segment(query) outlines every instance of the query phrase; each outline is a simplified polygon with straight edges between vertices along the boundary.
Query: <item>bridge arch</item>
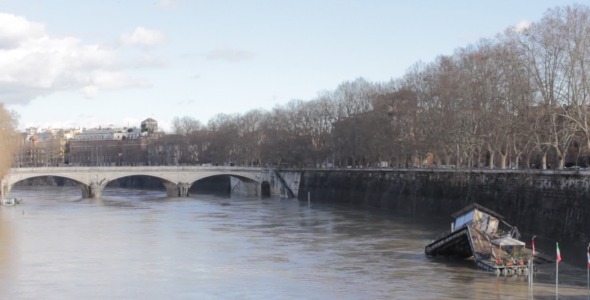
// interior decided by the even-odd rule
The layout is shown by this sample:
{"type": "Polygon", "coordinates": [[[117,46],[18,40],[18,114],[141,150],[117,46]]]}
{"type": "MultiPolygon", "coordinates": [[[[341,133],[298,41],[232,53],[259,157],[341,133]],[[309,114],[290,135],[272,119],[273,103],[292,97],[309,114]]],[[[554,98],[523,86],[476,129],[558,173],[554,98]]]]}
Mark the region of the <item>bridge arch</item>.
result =
{"type": "Polygon", "coordinates": [[[159,176],[156,174],[146,174],[139,172],[136,173],[132,173],[118,174],[116,176],[109,178],[108,182],[106,182],[102,188],[106,188],[111,183],[120,179],[132,177],[145,177],[158,179],[166,190],[167,195],[170,197],[178,197],[178,184],[172,181],[171,179],[164,176],[159,176]]]}
{"type": "Polygon", "coordinates": [[[260,180],[259,178],[252,174],[237,173],[227,172],[205,172],[198,174],[194,174],[194,175],[190,177],[190,179],[193,183],[200,180],[216,176],[225,176],[234,177],[253,182],[259,182],[260,180]]]}
{"type": "Polygon", "coordinates": [[[200,183],[205,183],[209,179],[217,177],[223,177],[227,178],[227,186],[222,188],[228,188],[223,192],[227,192],[231,196],[238,196],[251,197],[260,195],[260,179],[255,176],[250,176],[242,174],[236,174],[229,172],[225,173],[205,174],[191,178],[191,180],[189,183],[189,190],[193,188],[200,183]]]}
{"type": "Polygon", "coordinates": [[[36,178],[50,177],[61,178],[67,179],[77,183],[80,187],[84,197],[85,191],[89,190],[90,186],[89,185],[84,178],[82,178],[75,176],[49,174],[38,173],[40,174],[30,174],[12,177],[8,180],[2,180],[2,194],[4,197],[8,196],[15,185],[16,184],[23,181],[36,178]]]}

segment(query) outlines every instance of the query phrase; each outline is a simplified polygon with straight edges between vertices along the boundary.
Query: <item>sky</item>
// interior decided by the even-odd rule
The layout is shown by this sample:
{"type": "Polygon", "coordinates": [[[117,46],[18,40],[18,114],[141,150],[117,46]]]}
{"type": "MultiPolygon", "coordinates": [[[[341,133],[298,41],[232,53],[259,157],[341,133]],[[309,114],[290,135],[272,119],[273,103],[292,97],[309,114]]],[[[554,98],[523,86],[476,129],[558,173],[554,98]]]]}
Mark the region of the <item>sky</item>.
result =
{"type": "Polygon", "coordinates": [[[474,43],[483,38],[492,38],[508,28],[540,20],[548,9],[577,3],[569,0],[414,0],[410,1],[378,0],[257,0],[240,1],[210,0],[87,0],[83,1],[47,0],[0,0],[0,102],[18,115],[19,128],[88,128],[113,125],[117,127],[137,126],[147,118],[156,119],[162,129],[169,131],[173,118],[188,116],[206,123],[217,114],[237,114],[256,109],[268,110],[296,99],[307,101],[315,98],[321,91],[333,91],[339,84],[361,77],[371,82],[383,82],[402,77],[411,66],[419,62],[431,62],[439,55],[450,55],[457,49],[474,43]]]}

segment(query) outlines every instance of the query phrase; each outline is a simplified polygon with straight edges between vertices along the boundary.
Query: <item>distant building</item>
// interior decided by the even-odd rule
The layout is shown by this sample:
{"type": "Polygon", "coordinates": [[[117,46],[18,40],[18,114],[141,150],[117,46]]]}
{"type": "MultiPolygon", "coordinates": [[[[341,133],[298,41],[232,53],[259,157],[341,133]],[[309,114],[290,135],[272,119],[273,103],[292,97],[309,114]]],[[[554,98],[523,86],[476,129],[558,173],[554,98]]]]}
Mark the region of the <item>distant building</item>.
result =
{"type": "Polygon", "coordinates": [[[108,128],[100,128],[96,129],[91,129],[85,130],[80,133],[76,134],[72,139],[74,141],[92,141],[115,140],[137,139],[142,136],[141,130],[137,128],[124,128],[120,129],[108,128]]]}
{"type": "Polygon", "coordinates": [[[126,165],[144,165],[149,164],[148,153],[148,144],[166,134],[158,130],[158,124],[156,120],[149,118],[141,122],[141,128],[134,127],[130,128],[116,128],[112,125],[90,129],[50,129],[28,128],[15,139],[18,149],[14,156],[13,167],[29,167],[52,166],[65,164],[76,165],[96,165],[103,166],[126,165]]]}
{"type": "Polygon", "coordinates": [[[77,166],[84,165],[97,166],[134,165],[145,165],[147,161],[147,144],[148,140],[144,139],[124,139],[118,140],[113,139],[109,140],[70,140],[67,158],[67,164],[77,166]]]}
{"type": "Polygon", "coordinates": [[[77,141],[81,141],[102,140],[113,140],[114,138],[115,130],[114,130],[110,128],[99,128],[97,129],[92,129],[84,130],[73,137],[72,140],[77,141]]]}
{"type": "Polygon", "coordinates": [[[143,136],[145,136],[141,130],[141,129],[135,127],[133,128],[128,128],[126,132],[126,139],[137,139],[143,136]]]}
{"type": "Polygon", "coordinates": [[[61,130],[61,134],[65,140],[69,140],[73,138],[76,134],[80,133],[80,130],[76,129],[64,129],[66,130],[61,130]]]}
{"type": "Polygon", "coordinates": [[[135,127],[133,128],[126,128],[120,129],[115,131],[113,135],[113,139],[118,140],[137,139],[141,137],[142,137],[142,133],[140,129],[135,127]]]}
{"type": "Polygon", "coordinates": [[[148,134],[149,135],[157,131],[158,131],[158,122],[155,120],[151,118],[149,118],[141,122],[141,131],[143,132],[147,132],[148,134]]]}

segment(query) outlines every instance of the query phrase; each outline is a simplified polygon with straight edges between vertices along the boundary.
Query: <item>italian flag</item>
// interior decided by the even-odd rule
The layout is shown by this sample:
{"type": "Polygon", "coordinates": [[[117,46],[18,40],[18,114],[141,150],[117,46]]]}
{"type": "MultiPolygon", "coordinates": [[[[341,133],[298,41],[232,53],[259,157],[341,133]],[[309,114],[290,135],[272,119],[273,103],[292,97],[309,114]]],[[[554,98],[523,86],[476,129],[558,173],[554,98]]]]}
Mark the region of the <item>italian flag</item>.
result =
{"type": "Polygon", "coordinates": [[[558,243],[556,243],[556,258],[558,264],[562,259],[558,243]]]}

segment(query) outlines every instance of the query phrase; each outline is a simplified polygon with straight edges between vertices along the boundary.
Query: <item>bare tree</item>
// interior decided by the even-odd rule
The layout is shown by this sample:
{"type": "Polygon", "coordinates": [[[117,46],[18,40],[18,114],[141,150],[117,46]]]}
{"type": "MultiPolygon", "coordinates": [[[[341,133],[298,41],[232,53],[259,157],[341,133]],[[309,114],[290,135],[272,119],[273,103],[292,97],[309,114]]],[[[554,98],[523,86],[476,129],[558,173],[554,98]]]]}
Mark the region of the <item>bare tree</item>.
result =
{"type": "Polygon", "coordinates": [[[374,87],[363,78],[359,78],[354,81],[347,81],[340,84],[334,92],[334,97],[338,105],[338,118],[344,118],[349,117],[357,114],[366,112],[372,109],[372,97],[374,93],[374,87]]]}
{"type": "Polygon", "coordinates": [[[337,112],[335,103],[330,93],[323,92],[315,99],[306,104],[309,116],[309,123],[311,127],[311,133],[313,153],[313,159],[315,164],[326,164],[329,162],[333,162],[334,158],[331,135],[332,133],[332,125],[337,119],[337,112]]]}
{"type": "Polygon", "coordinates": [[[192,117],[188,116],[184,116],[183,118],[175,117],[172,122],[172,130],[174,134],[187,135],[193,132],[200,130],[203,126],[200,121],[192,117]]]}
{"type": "Polygon", "coordinates": [[[260,166],[262,162],[262,155],[261,146],[264,139],[263,124],[265,122],[266,116],[262,110],[253,110],[238,118],[239,125],[237,129],[238,129],[239,142],[236,149],[236,154],[237,160],[246,165],[253,166],[260,166]]]}
{"type": "Polygon", "coordinates": [[[239,115],[233,114],[218,114],[209,121],[207,126],[208,130],[208,140],[209,142],[206,159],[215,164],[222,165],[228,163],[234,163],[238,157],[239,141],[239,115]]]}
{"type": "Polygon", "coordinates": [[[570,131],[575,130],[563,117],[562,107],[568,102],[568,68],[566,67],[568,59],[566,41],[563,30],[564,27],[561,10],[550,10],[541,22],[533,24],[522,33],[518,35],[520,49],[523,54],[524,64],[539,96],[540,107],[537,121],[538,127],[542,132],[536,132],[537,140],[536,144],[542,153],[542,168],[547,168],[547,155],[551,147],[558,158],[558,168],[564,168],[565,152],[575,134],[570,131]]]}
{"type": "Polygon", "coordinates": [[[565,60],[562,69],[567,83],[564,97],[564,102],[561,106],[562,110],[562,116],[568,119],[572,122],[578,132],[585,141],[584,145],[586,149],[590,149],[590,70],[588,66],[588,61],[590,61],[590,9],[584,6],[576,5],[572,7],[558,8],[550,12],[546,17],[550,19],[554,22],[563,25],[559,27],[560,36],[564,41],[565,60]]]}
{"type": "Polygon", "coordinates": [[[0,103],[0,178],[3,178],[6,174],[12,163],[16,149],[15,148],[17,136],[16,131],[16,115],[7,111],[2,103],[0,103]]]}

